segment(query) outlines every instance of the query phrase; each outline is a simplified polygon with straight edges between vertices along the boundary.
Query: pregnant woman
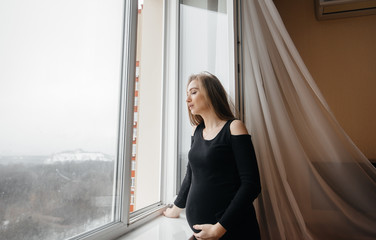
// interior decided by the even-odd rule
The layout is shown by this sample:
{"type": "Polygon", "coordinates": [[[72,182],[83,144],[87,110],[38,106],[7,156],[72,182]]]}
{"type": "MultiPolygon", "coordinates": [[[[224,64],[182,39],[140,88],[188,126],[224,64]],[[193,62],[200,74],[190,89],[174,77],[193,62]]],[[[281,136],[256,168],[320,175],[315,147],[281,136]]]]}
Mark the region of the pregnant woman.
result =
{"type": "Polygon", "coordinates": [[[183,208],[186,208],[186,214],[187,220],[194,233],[193,239],[232,240],[260,239],[259,229],[254,208],[252,203],[261,190],[257,163],[250,135],[242,122],[235,119],[227,99],[227,94],[217,77],[209,73],[206,72],[194,75],[189,78],[187,90],[187,103],[190,120],[194,127],[186,174],[179,193],[172,208],[168,208],[163,214],[167,217],[178,217],[183,208]]]}

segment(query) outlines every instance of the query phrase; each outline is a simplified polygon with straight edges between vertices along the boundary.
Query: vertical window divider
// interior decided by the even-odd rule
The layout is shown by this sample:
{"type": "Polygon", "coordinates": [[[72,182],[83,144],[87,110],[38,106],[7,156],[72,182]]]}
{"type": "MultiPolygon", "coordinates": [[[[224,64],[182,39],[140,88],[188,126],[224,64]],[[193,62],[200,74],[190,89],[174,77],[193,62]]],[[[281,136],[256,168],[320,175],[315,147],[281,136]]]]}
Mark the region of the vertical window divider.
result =
{"type": "Polygon", "coordinates": [[[131,157],[132,149],[133,127],[133,115],[135,81],[136,61],[137,28],[138,1],[128,0],[126,3],[124,24],[123,45],[122,74],[122,90],[121,108],[119,146],[118,167],[117,171],[118,177],[117,177],[119,202],[121,207],[119,209],[120,217],[120,221],[129,226],[129,220],[130,190],[131,188],[131,157]]]}
{"type": "Polygon", "coordinates": [[[167,147],[166,149],[167,141],[167,133],[168,135],[167,128],[167,114],[168,110],[166,105],[168,101],[168,98],[165,93],[167,92],[166,89],[168,85],[166,69],[168,69],[166,66],[167,61],[166,60],[166,51],[167,53],[166,38],[168,37],[166,32],[168,21],[167,10],[168,12],[166,1],[163,1],[163,40],[162,59],[163,59],[162,66],[162,95],[161,93],[162,99],[162,107],[161,136],[161,169],[160,190],[160,194],[161,204],[165,203],[164,199],[165,187],[167,182],[166,175],[168,172],[166,168],[167,161],[166,156],[167,158],[167,147]]]}
{"type": "Polygon", "coordinates": [[[234,29],[236,38],[235,39],[235,76],[235,100],[236,98],[235,106],[239,112],[239,118],[244,121],[245,120],[244,113],[244,93],[243,70],[243,64],[242,47],[243,49],[242,40],[242,17],[241,13],[242,5],[242,0],[235,0],[235,8],[236,8],[234,12],[235,16],[234,18],[235,22],[234,29]]]}
{"type": "Polygon", "coordinates": [[[161,172],[162,176],[161,181],[161,196],[162,204],[167,204],[172,202],[176,194],[177,168],[178,161],[177,160],[178,152],[177,147],[178,135],[178,106],[177,102],[178,96],[178,54],[178,47],[179,25],[178,21],[179,17],[179,0],[164,0],[164,21],[163,68],[163,95],[162,144],[162,165],[161,172]]]}

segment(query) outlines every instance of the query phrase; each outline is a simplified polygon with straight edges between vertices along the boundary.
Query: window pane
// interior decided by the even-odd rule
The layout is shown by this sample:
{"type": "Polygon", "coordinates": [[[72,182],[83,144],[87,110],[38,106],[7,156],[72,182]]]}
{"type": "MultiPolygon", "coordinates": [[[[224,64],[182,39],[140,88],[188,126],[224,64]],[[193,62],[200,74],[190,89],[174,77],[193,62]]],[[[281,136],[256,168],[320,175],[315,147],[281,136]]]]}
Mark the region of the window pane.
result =
{"type": "Polygon", "coordinates": [[[138,210],[160,201],[161,149],[162,103],[162,68],[163,24],[163,0],[147,0],[143,1],[139,0],[138,22],[137,35],[136,78],[134,117],[133,151],[132,160],[132,172],[131,201],[130,212],[138,210]]]}
{"type": "Polygon", "coordinates": [[[188,79],[190,75],[204,71],[208,71],[216,75],[228,92],[229,80],[229,66],[230,68],[229,54],[227,0],[180,0],[180,30],[179,42],[180,46],[179,89],[179,111],[179,121],[180,125],[179,130],[179,158],[180,168],[177,172],[181,174],[177,185],[180,189],[180,183],[184,177],[188,160],[188,152],[190,148],[190,137],[192,133],[192,129],[189,120],[186,103],[186,88],[188,79]]]}
{"type": "Polygon", "coordinates": [[[1,0],[0,5],[0,67],[0,215],[0,238],[10,240],[29,239],[46,239],[51,240],[68,238],[118,220],[118,216],[114,214],[118,204],[114,196],[117,159],[118,132],[120,92],[124,4],[121,0],[108,1],[102,0],[49,1],[37,0],[1,0]]]}

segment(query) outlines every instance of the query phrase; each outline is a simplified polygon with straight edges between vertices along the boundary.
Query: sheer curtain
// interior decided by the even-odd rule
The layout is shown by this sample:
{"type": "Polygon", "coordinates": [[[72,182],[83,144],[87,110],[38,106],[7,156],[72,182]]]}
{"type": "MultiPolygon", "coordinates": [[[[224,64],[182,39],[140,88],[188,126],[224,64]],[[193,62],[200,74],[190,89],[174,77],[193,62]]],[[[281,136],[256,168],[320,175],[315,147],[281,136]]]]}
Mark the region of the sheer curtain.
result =
{"type": "Polygon", "coordinates": [[[315,239],[321,240],[346,239],[376,239],[376,170],[345,133],[336,120],[295,48],[272,1],[273,0],[242,0],[242,28],[245,104],[245,121],[252,135],[259,163],[262,186],[262,193],[256,203],[257,212],[263,239],[315,239]]]}

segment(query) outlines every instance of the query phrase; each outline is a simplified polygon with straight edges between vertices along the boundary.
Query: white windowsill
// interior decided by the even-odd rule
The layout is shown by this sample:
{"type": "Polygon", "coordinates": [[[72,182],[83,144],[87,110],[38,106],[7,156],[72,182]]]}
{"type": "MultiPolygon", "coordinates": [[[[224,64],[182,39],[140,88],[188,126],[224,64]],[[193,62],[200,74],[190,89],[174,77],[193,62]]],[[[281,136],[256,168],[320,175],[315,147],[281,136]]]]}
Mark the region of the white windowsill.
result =
{"type": "Polygon", "coordinates": [[[187,240],[191,237],[193,233],[188,224],[185,217],[185,213],[182,213],[180,218],[167,218],[163,216],[159,216],[156,218],[135,229],[123,236],[116,240],[187,240]]]}

